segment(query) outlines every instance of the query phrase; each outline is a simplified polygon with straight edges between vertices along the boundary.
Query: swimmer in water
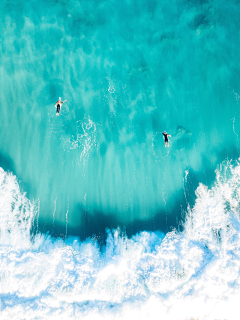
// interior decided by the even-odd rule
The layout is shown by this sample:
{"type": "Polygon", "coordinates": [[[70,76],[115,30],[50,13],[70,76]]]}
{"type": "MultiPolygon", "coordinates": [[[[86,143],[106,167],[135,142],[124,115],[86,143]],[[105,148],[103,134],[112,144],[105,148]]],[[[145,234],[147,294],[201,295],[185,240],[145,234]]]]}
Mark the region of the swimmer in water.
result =
{"type": "Polygon", "coordinates": [[[60,99],[56,102],[55,107],[57,108],[56,112],[56,116],[60,116],[59,115],[61,108],[61,104],[65,103],[67,100],[63,100],[65,101],[61,102],[61,97],[58,98],[60,99]]]}
{"type": "Polygon", "coordinates": [[[168,135],[170,137],[172,136],[166,133],[168,132],[164,131],[164,133],[162,132],[163,135],[165,140],[165,147],[168,146],[169,147],[168,139],[168,135]]]}

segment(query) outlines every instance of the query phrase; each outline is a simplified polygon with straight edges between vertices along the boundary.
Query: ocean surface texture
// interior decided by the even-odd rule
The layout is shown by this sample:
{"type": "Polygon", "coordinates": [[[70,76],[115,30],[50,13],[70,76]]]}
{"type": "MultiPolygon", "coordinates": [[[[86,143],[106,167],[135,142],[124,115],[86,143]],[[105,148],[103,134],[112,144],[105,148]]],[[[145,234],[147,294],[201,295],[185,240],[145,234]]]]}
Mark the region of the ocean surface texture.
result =
{"type": "Polygon", "coordinates": [[[240,297],[240,100],[240,2],[235,0],[45,0],[0,0],[0,267],[0,319],[70,319],[97,319],[239,320],[239,314],[236,310],[240,297]],[[55,104],[59,97],[65,101],[57,118],[55,104]],[[169,147],[165,147],[162,131],[170,133],[169,147]]]}

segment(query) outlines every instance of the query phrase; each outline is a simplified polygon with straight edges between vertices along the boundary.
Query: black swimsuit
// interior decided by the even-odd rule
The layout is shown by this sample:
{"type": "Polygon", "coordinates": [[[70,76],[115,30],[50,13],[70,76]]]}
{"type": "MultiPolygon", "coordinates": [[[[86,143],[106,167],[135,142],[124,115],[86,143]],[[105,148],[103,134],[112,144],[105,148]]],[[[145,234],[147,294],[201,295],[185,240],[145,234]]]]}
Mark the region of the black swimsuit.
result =
{"type": "Polygon", "coordinates": [[[165,141],[166,142],[168,142],[168,134],[166,133],[161,133],[164,135],[165,141]]]}
{"type": "Polygon", "coordinates": [[[56,113],[59,113],[60,111],[61,105],[59,104],[57,104],[57,108],[56,113]]]}

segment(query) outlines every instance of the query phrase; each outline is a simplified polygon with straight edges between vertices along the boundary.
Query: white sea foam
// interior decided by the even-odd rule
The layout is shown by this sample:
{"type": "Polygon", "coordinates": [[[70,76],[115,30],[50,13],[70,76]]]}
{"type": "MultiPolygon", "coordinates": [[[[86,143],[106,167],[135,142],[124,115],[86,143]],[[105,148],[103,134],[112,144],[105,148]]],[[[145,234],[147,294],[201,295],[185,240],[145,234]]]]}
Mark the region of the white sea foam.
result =
{"type": "Polygon", "coordinates": [[[0,243],[3,245],[10,245],[18,247],[23,245],[31,245],[30,238],[30,231],[34,215],[34,207],[36,208],[25,196],[25,195],[20,192],[19,186],[17,182],[15,177],[11,174],[6,173],[1,167],[0,169],[0,235],[0,243]]]}
{"type": "Polygon", "coordinates": [[[0,303],[1,319],[176,319],[239,319],[237,309],[240,296],[240,219],[239,215],[240,193],[240,163],[224,162],[216,173],[216,184],[210,191],[201,183],[197,190],[197,199],[194,208],[188,211],[183,232],[173,231],[165,235],[160,232],[142,232],[129,239],[118,230],[108,230],[106,249],[100,250],[96,242],[91,239],[81,242],[77,239],[69,237],[66,241],[54,239],[45,235],[38,235],[31,239],[30,234],[31,223],[35,214],[34,205],[20,192],[16,177],[0,169],[0,303]]]}

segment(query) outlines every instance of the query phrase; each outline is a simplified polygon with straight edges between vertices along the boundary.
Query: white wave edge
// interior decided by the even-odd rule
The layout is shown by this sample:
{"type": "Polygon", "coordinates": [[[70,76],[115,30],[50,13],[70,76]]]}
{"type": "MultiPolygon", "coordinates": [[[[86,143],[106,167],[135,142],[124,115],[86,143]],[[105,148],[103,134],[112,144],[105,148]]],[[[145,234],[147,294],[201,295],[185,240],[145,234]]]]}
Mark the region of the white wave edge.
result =
{"type": "Polygon", "coordinates": [[[174,231],[165,235],[160,232],[142,232],[129,239],[121,234],[120,230],[108,230],[107,245],[101,252],[96,242],[90,239],[83,242],[70,237],[65,241],[38,234],[32,240],[30,233],[31,225],[36,213],[36,206],[21,193],[15,176],[0,169],[0,319],[130,319],[134,318],[147,319],[238,319],[238,303],[240,296],[240,220],[239,216],[240,194],[240,163],[225,162],[217,172],[215,186],[209,191],[205,185],[200,184],[196,192],[197,198],[194,208],[188,211],[183,233],[174,231]]]}

